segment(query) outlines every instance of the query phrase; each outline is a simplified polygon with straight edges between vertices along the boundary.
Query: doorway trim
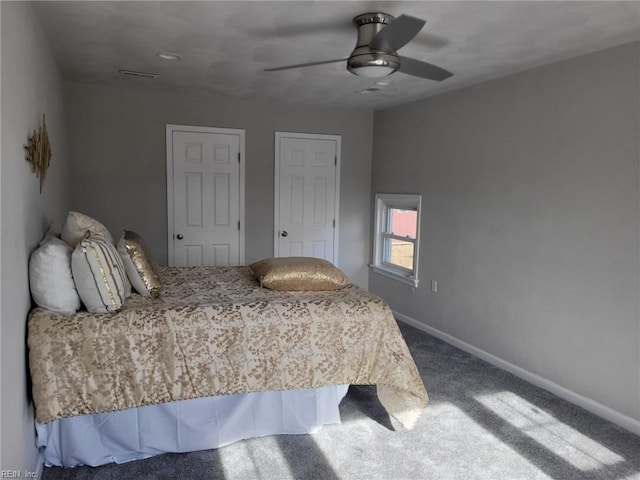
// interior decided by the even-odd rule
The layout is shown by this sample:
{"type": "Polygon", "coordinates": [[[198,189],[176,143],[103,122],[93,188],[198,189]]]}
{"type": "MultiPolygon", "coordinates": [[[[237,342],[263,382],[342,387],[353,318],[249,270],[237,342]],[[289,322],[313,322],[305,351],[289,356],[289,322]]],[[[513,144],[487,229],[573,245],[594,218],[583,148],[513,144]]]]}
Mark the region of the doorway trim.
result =
{"type": "Polygon", "coordinates": [[[318,140],[331,140],[336,142],[336,157],[335,162],[336,168],[335,177],[334,200],[334,214],[335,226],[333,230],[333,263],[338,267],[339,257],[339,233],[340,189],[341,153],[341,135],[287,132],[275,131],[275,156],[274,179],[274,225],[273,238],[274,244],[273,249],[275,258],[278,254],[278,248],[280,221],[279,203],[280,185],[280,140],[283,138],[298,138],[318,140]]]}
{"type": "Polygon", "coordinates": [[[245,129],[237,129],[214,127],[166,124],[166,157],[167,179],[166,192],[167,190],[167,233],[168,251],[167,262],[168,266],[175,266],[175,255],[174,234],[175,230],[174,219],[174,195],[173,188],[174,184],[173,161],[173,133],[178,131],[196,133],[210,133],[238,135],[240,139],[239,146],[240,157],[239,166],[240,170],[239,203],[240,212],[239,245],[239,264],[244,266],[245,258],[245,140],[245,129]]]}

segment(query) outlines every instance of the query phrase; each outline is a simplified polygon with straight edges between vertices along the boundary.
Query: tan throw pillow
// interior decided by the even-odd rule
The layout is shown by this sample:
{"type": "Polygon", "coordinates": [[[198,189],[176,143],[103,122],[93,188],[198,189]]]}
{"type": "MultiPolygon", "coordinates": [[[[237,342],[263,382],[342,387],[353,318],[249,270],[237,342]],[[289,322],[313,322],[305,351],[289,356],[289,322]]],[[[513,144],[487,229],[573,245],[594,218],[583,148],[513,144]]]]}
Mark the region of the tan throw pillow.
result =
{"type": "Polygon", "coordinates": [[[263,287],[275,290],[292,291],[311,291],[334,290],[344,287],[350,283],[344,273],[328,261],[322,259],[309,257],[284,257],[264,259],[250,265],[251,269],[263,287]]]}
{"type": "Polygon", "coordinates": [[[122,238],[118,241],[117,248],[118,252],[124,264],[127,275],[133,287],[140,295],[145,296],[157,297],[160,295],[162,286],[158,266],[148,252],[148,249],[144,241],[139,235],[132,231],[124,230],[122,238]]]}
{"type": "Polygon", "coordinates": [[[98,235],[88,234],[77,245],[72,254],[71,265],[75,286],[82,301],[89,312],[100,313],[115,312],[121,308],[126,297],[126,289],[127,283],[125,270],[119,255],[114,246],[104,238],[98,235]]]}
{"type": "Polygon", "coordinates": [[[102,236],[104,238],[112,244],[114,243],[112,235],[104,225],[90,216],[74,211],[70,211],[63,226],[61,234],[61,238],[72,247],[75,247],[85,236],[88,232],[102,236]]]}

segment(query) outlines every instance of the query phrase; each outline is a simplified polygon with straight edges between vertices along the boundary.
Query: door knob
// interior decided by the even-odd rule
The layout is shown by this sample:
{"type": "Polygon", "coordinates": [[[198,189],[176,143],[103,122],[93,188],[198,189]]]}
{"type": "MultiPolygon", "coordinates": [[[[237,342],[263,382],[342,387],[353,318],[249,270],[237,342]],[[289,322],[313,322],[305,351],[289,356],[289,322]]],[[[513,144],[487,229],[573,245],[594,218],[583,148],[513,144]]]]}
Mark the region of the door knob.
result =
{"type": "Polygon", "coordinates": [[[184,238],[183,234],[177,234],[176,237],[178,240],[182,240],[184,238]]]}
{"type": "Polygon", "coordinates": [[[288,232],[286,231],[282,231],[281,234],[282,237],[286,237],[288,236],[288,232]]]}

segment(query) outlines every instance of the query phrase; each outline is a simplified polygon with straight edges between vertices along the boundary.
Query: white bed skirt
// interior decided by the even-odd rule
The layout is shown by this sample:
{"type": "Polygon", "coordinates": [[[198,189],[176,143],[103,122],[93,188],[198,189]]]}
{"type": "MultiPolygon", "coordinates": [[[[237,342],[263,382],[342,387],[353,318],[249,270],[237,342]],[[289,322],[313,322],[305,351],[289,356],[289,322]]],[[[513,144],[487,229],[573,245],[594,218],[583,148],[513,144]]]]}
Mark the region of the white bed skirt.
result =
{"type": "Polygon", "coordinates": [[[135,408],[116,412],[65,418],[46,424],[36,423],[37,445],[43,452],[46,466],[58,466],[71,467],[82,465],[97,466],[110,463],[122,463],[170,452],[187,452],[221,447],[244,439],[275,434],[298,434],[315,433],[325,424],[340,423],[339,404],[347,392],[348,384],[321,388],[275,392],[264,392],[203,398],[135,408]]]}

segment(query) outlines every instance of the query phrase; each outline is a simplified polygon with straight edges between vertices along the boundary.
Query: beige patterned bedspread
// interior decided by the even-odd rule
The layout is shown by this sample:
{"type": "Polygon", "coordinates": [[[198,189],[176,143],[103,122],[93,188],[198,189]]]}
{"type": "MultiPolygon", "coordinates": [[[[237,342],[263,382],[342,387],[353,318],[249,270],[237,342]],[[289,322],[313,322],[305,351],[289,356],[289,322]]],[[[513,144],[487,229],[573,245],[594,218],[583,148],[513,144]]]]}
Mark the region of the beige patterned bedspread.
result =
{"type": "Polygon", "coordinates": [[[339,384],[377,385],[378,396],[385,409],[410,430],[429,401],[422,380],[389,308],[380,298],[352,285],[334,292],[277,292],[260,287],[248,267],[209,267],[181,268],[162,268],[163,294],[159,299],[144,298],[134,294],[121,311],[111,314],[92,314],[84,311],[71,315],[57,314],[37,307],[30,314],[28,324],[29,359],[37,421],[43,423],[70,416],[97,413],[199,397],[260,391],[310,388],[339,384]]]}

